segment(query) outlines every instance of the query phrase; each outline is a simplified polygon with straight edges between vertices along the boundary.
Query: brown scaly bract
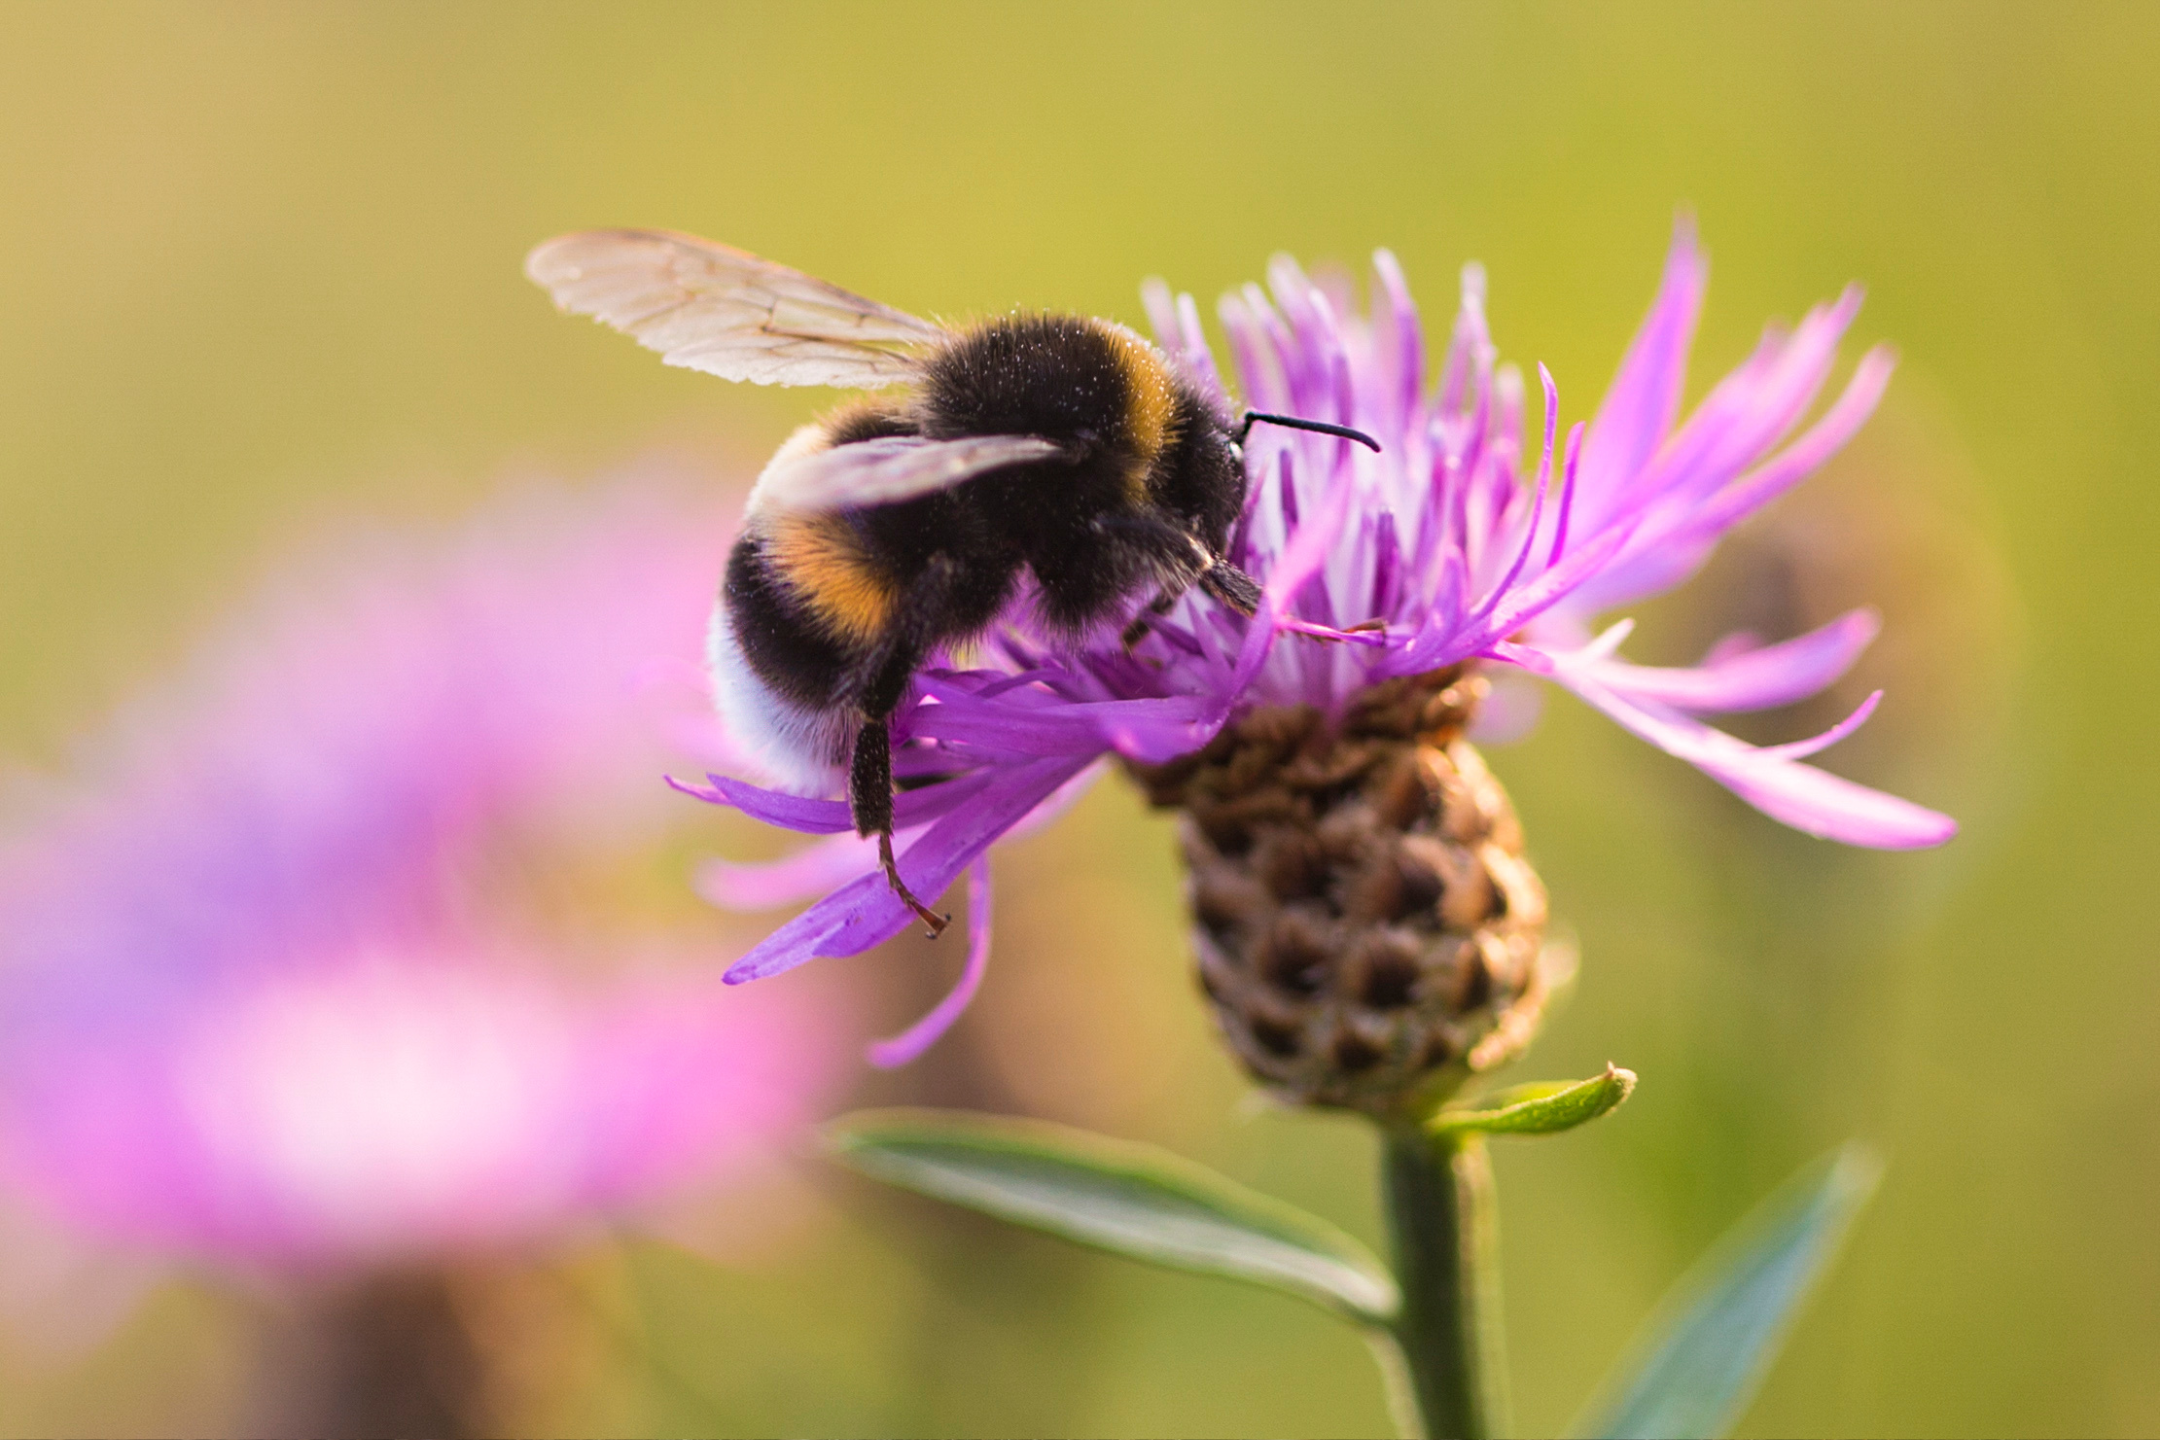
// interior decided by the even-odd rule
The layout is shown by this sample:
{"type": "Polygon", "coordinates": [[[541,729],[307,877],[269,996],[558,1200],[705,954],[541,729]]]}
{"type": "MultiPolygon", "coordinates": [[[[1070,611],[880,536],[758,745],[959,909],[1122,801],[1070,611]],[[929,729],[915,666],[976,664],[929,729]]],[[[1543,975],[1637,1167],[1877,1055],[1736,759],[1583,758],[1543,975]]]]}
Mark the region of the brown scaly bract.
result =
{"type": "Polygon", "coordinates": [[[1387,1113],[1497,1063],[1520,1047],[1545,996],[1538,961],[1547,914],[1544,887],[1522,856],[1522,835],[1508,798],[1462,733],[1487,683],[1456,668],[1379,684],[1359,695],[1333,730],[1313,707],[1260,707],[1230,725],[1202,752],[1164,766],[1134,768],[1157,807],[1177,808],[1201,982],[1230,1043],[1255,1076],[1292,1100],[1387,1113]]]}

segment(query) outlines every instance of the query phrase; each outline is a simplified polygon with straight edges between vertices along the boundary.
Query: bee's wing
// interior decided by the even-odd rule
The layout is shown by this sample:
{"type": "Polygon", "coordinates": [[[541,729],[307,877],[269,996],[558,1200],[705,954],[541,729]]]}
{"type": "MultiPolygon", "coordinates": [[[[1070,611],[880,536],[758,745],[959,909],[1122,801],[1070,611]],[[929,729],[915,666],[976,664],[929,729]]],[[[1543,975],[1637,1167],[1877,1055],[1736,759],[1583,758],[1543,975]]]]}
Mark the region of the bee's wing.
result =
{"type": "Polygon", "coordinates": [[[666,364],[691,368],[732,380],[768,384],[877,388],[912,379],[916,368],[908,351],[948,338],[940,327],[783,266],[715,242],[659,231],[611,230],[568,234],[541,244],[528,255],[525,272],[565,310],[595,317],[661,354],[666,364]]]}
{"type": "Polygon", "coordinates": [[[790,454],[788,446],[762,473],[748,503],[755,511],[817,511],[888,504],[950,488],[978,475],[1010,465],[1053,458],[1067,453],[1061,445],[1034,436],[994,435],[941,440],[910,436],[876,438],[803,454],[790,454]]]}

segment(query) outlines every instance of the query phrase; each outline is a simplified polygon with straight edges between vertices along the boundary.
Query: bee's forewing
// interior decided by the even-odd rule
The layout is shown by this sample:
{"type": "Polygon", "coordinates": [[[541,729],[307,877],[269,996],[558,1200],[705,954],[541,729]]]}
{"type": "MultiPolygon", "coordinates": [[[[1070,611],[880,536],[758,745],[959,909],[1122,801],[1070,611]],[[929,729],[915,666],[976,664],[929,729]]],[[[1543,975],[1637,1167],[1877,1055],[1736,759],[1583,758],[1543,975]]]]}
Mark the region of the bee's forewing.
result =
{"type": "Polygon", "coordinates": [[[1065,452],[1059,444],[1034,436],[990,435],[938,441],[911,436],[877,438],[802,454],[787,446],[764,471],[750,497],[750,509],[761,512],[815,511],[889,504],[949,488],[971,478],[1005,466],[1057,457],[1065,452]]]}
{"type": "Polygon", "coordinates": [[[567,234],[539,245],[527,257],[526,273],[565,310],[595,317],[661,354],[665,362],[741,382],[875,389],[907,381],[916,373],[911,351],[947,338],[941,327],[740,250],[694,237],[658,231],[608,230],[567,234]]]}

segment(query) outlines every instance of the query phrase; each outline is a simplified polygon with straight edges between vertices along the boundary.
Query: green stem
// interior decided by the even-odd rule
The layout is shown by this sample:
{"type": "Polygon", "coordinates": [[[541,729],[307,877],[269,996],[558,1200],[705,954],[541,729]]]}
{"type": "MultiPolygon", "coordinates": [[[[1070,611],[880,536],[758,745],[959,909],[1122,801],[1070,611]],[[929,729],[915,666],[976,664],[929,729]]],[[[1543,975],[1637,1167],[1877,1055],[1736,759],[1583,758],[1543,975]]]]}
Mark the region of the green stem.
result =
{"type": "Polygon", "coordinates": [[[1427,1440],[1483,1440],[1503,1433],[1509,1424],[1499,1291],[1497,1217],[1489,1157],[1481,1138],[1438,1139],[1406,1126],[1386,1132],[1384,1165],[1386,1212],[1404,1307],[1394,1332],[1419,1426],[1427,1440]]]}

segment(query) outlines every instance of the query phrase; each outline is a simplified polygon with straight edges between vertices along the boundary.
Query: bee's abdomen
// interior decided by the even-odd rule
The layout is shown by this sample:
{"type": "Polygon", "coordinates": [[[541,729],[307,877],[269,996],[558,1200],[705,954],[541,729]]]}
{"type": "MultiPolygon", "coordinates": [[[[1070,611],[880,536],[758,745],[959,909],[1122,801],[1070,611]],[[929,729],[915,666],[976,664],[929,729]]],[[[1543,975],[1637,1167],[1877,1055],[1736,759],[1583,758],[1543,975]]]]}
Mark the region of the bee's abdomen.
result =
{"type": "Polygon", "coordinates": [[[802,581],[784,570],[762,527],[742,533],[730,554],[722,595],[726,620],[754,677],[791,703],[809,708],[836,704],[864,647],[821,621],[807,599],[802,581]]]}

